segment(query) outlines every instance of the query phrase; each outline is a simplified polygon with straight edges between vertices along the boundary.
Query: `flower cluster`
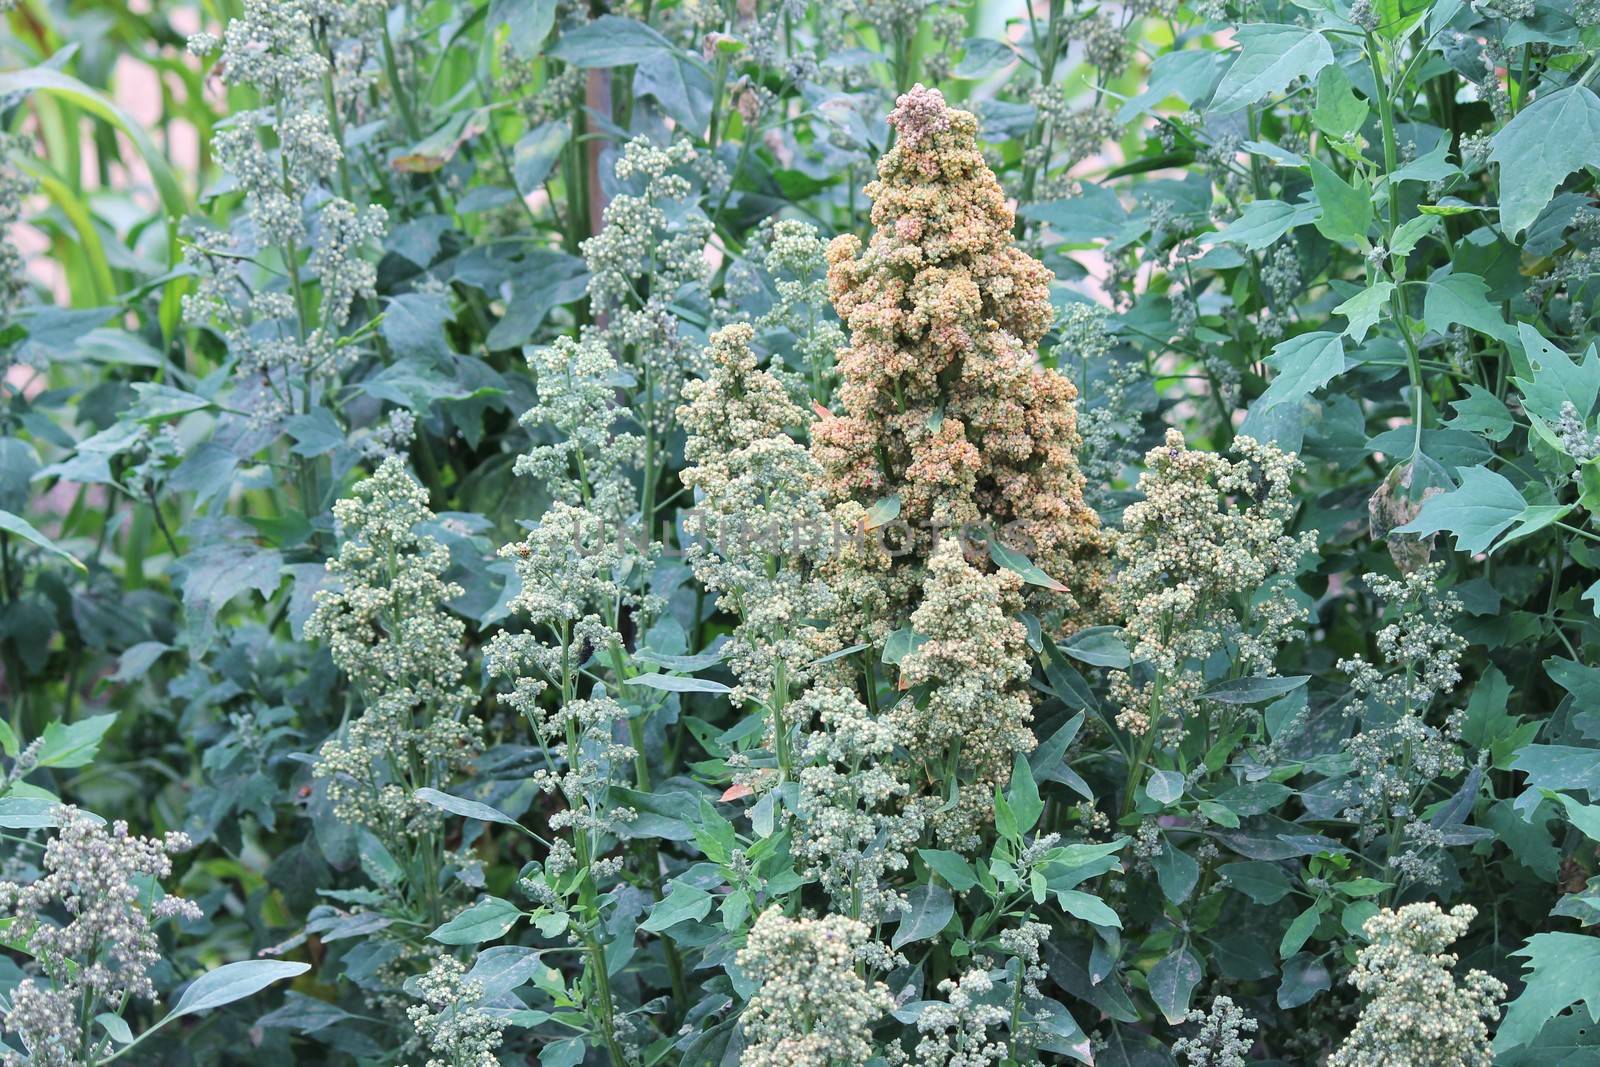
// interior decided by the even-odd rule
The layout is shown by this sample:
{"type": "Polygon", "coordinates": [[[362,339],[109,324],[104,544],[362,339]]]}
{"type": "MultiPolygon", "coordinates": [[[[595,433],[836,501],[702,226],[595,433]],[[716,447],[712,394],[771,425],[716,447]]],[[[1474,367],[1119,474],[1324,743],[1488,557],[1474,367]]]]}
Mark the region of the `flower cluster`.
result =
{"type": "Polygon", "coordinates": [[[538,392],[538,402],[521,415],[520,422],[531,430],[554,431],[551,440],[538,442],[515,460],[514,472],[535,477],[552,497],[571,505],[586,507],[620,531],[631,522],[636,503],[629,472],[642,462],[644,441],[638,434],[618,429],[623,414],[617,403],[617,389],[631,383],[600,336],[591,330],[578,339],[563,336],[550,345],[531,350],[528,356],[538,392]]]}
{"type": "Polygon", "coordinates": [[[1010,1022],[1010,1012],[1006,1006],[994,1003],[989,996],[995,982],[985,969],[972,969],[959,978],[944,979],[938,987],[947,1000],[924,1005],[917,1019],[917,1030],[922,1035],[915,1049],[916,1063],[928,1067],[985,1067],[1003,1062],[1009,1054],[1007,1042],[990,1035],[990,1029],[1010,1022]]]}
{"type": "Polygon", "coordinates": [[[850,689],[817,685],[795,703],[794,717],[817,724],[801,744],[800,796],[798,802],[794,849],[803,869],[816,878],[839,910],[873,923],[903,906],[903,895],[890,884],[889,876],[908,867],[908,856],[921,837],[924,821],[919,808],[900,804],[910,788],[894,763],[895,729],[891,723],[873,716],[850,689]]]}
{"type": "Polygon", "coordinates": [[[462,683],[466,665],[462,650],[465,625],[444,606],[462,590],[441,577],[449,565],[448,549],[417,527],[435,520],[426,493],[399,458],[390,458],[333,508],[344,537],[337,557],[328,561],[327,570],[338,586],[317,592],[317,607],[305,625],[306,636],[326,643],[336,666],[346,673],[367,702],[364,714],[323,747],[316,767],[341,818],[368,827],[389,841],[398,841],[438,821],[439,812],[413,798],[415,788],[441,785],[467,766],[479,750],[480,722],[466,713],[474,694],[462,683]]]}
{"type": "Polygon", "coordinates": [[[387,5],[375,0],[330,4],[320,0],[247,0],[240,15],[230,21],[221,40],[202,34],[190,39],[190,50],[203,55],[220,49],[218,68],[225,84],[256,90],[263,106],[238,112],[216,133],[216,154],[245,198],[247,223],[230,232],[191,226],[184,259],[200,280],[184,301],[185,315],[196,324],[220,323],[241,379],[258,383],[255,418],[268,422],[296,410],[296,394],[310,389],[310,381],[337,373],[356,354],[344,335],[358,305],[376,297],[377,270],[372,251],[387,231],[388,215],[383,206],[354,204],[341,128],[341,112],[354,105],[365,80],[358,73],[387,5]],[[301,274],[302,248],[310,243],[306,272],[317,280],[322,297],[314,313],[301,274]],[[281,285],[262,285],[246,271],[253,262],[283,280],[281,285]],[[337,178],[343,195],[329,194],[337,178]]]}
{"type": "Polygon", "coordinates": [[[1258,1028],[1258,1022],[1249,1016],[1229,996],[1216,996],[1208,1010],[1191,1010],[1185,1021],[1199,1027],[1192,1037],[1184,1037],[1173,1045],[1173,1054],[1185,1058],[1188,1067],[1246,1067],[1254,1039],[1245,1035],[1254,1034],[1258,1028]]]}
{"type": "Polygon", "coordinates": [[[1031,697],[1026,686],[1030,671],[1024,626],[1014,618],[1021,608],[1021,579],[1009,570],[987,575],[966,562],[959,541],[947,538],[936,548],[929,563],[921,603],[911,617],[913,632],[922,642],[901,661],[901,681],[908,691],[888,714],[897,739],[935,783],[959,782],[959,797],[953,806],[942,796],[924,798],[933,809],[928,815],[940,837],[959,850],[977,846],[977,827],[992,817],[994,788],[1008,781],[1015,755],[1033,749],[1031,697]]]}
{"type": "Polygon", "coordinates": [[[1434,902],[1410,904],[1393,911],[1386,909],[1366,921],[1363,931],[1371,943],[1360,951],[1350,981],[1365,999],[1354,1029],[1329,1059],[1329,1067],[1387,1067],[1392,1064],[1450,1064],[1465,1067],[1488,1067],[1494,1059],[1489,1043],[1488,1025],[1500,1017],[1499,1001],[1507,994],[1504,984],[1481,970],[1470,970],[1459,982],[1452,972],[1458,956],[1445,950],[1465,933],[1477,910],[1469,905],[1459,905],[1444,913],[1434,902]]]}
{"type": "Polygon", "coordinates": [[[497,1067],[501,1062],[496,1051],[502,1043],[505,1020],[482,1007],[483,988],[480,982],[466,979],[466,967],[451,955],[435,957],[428,970],[416,980],[417,992],[422,1003],[408,1008],[408,1015],[421,1042],[431,1055],[423,1067],[497,1067]]]}
{"type": "Polygon", "coordinates": [[[0,316],[8,313],[18,302],[25,291],[24,263],[16,242],[12,238],[12,231],[22,218],[24,199],[32,189],[32,184],[11,163],[12,154],[20,149],[19,138],[9,133],[0,133],[0,316]]]}
{"type": "Polygon", "coordinates": [[[1096,599],[1101,579],[1095,558],[1100,538],[1099,519],[1084,503],[1076,460],[1075,387],[1060,373],[1037,366],[1035,347],[1051,324],[1050,271],[1011,244],[1012,210],[976,145],[977,120],[968,112],[949,109],[938,91],[919,86],[902,96],[890,117],[900,141],[879,163],[879,180],[868,186],[875,232],[865,253],[854,235],[841,235],[829,247],[829,292],[852,340],[840,359],[842,414],[819,421],[812,442],[834,498],[869,503],[894,495],[925,559],[935,527],[1001,527],[1029,549],[1035,563],[1069,586],[1084,606],[1096,599]]]}
{"type": "Polygon", "coordinates": [[[186,834],[170,833],[160,840],[130,835],[124,821],[110,825],[70,806],[56,811],[57,833],[44,848],[43,875],[26,886],[0,881],[0,915],[7,923],[7,939],[26,947],[44,978],[26,977],[11,993],[10,1006],[0,1018],[1,1028],[16,1035],[30,1054],[26,1060],[0,1047],[0,1064],[39,1067],[71,1067],[96,1062],[110,1044],[107,1035],[94,1036],[87,1027],[99,1008],[121,1013],[134,998],[153,1000],[156,991],[150,973],[163,959],[152,922],[166,918],[201,919],[201,908],[187,899],[159,895],[159,882],[172,874],[171,856],[191,847],[186,834]]]}
{"type": "Polygon", "coordinates": [[[713,227],[694,199],[695,182],[683,172],[693,167],[699,158],[691,142],[679,139],[662,148],[641,136],[629,142],[615,165],[615,175],[623,189],[605,206],[602,231],[582,244],[582,251],[591,273],[588,288],[591,307],[613,350],[628,353],[624,362],[638,370],[644,401],[654,412],[646,417],[659,429],[669,425],[682,384],[693,371],[699,348],[679,330],[679,318],[670,308],[686,287],[703,288],[711,270],[704,253],[713,227]]]}
{"type": "Polygon", "coordinates": [[[740,620],[727,649],[727,659],[740,681],[741,699],[768,699],[780,670],[801,681],[803,665],[816,657],[818,638],[813,620],[825,618],[834,607],[831,591],[815,572],[831,549],[829,517],[817,492],[821,474],[807,449],[788,436],[787,429],[805,425],[806,416],[773,374],[759,368],[750,346],[754,331],[748,324],[728,325],[711,338],[709,377],[687,384],[678,417],[688,434],[682,483],[697,494],[694,507],[684,519],[691,565],[706,588],[718,594],[718,606],[740,620]]]}
{"type": "Polygon", "coordinates": [[[1461,605],[1454,594],[1437,588],[1441,565],[1429,564],[1397,580],[1372,573],[1364,577],[1374,594],[1399,610],[1398,618],[1378,631],[1375,640],[1387,670],[1356,656],[1338,664],[1350,674],[1352,690],[1366,701],[1362,729],[1343,743],[1351,770],[1338,792],[1346,818],[1356,824],[1363,841],[1388,834],[1388,861],[1401,875],[1426,883],[1438,881],[1442,832],[1422,816],[1422,800],[1434,782],[1454,778],[1468,767],[1461,741],[1466,712],[1454,708],[1436,726],[1426,715],[1436,696],[1449,693],[1460,679],[1459,659],[1467,644],[1450,626],[1461,605]]]}
{"type": "Polygon", "coordinates": [[[1278,648],[1291,637],[1303,613],[1290,594],[1300,558],[1315,548],[1315,534],[1288,534],[1296,510],[1291,481],[1298,467],[1296,457],[1242,435],[1234,441],[1235,462],[1222,455],[1189,450],[1180,431],[1168,430],[1165,444],[1149,451],[1138,485],[1142,499],[1128,506],[1113,544],[1120,568],[1112,600],[1123,620],[1135,662],[1148,666],[1147,678],[1128,672],[1113,673],[1114,692],[1122,706],[1117,725],[1140,735],[1159,723],[1173,724],[1195,711],[1206,684],[1200,668],[1213,653],[1227,646],[1246,673],[1271,674],[1278,648]]]}
{"type": "Polygon", "coordinates": [[[841,916],[792,919],[773,906],[758,917],[737,957],[738,966],[758,988],[745,1007],[741,1022],[748,1043],[739,1063],[747,1067],[860,1067],[875,1054],[869,1033],[873,1024],[894,1005],[885,985],[859,976],[855,965],[870,935],[866,924],[841,916]]]}

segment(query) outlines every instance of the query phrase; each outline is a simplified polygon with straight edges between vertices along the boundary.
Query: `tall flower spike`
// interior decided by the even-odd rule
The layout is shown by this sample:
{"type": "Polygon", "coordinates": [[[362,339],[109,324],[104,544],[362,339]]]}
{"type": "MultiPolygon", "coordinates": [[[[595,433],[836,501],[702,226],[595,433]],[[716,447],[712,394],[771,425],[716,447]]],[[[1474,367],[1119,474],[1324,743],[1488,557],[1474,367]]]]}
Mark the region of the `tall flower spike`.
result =
{"type": "Polygon", "coordinates": [[[1099,518],[1083,501],[1083,479],[1077,465],[1076,390],[1067,377],[1036,364],[1036,347],[1052,322],[1049,270],[1012,244],[1013,211],[976,145],[977,120],[970,112],[947,108],[940,92],[919,86],[902,96],[890,117],[900,141],[879,163],[879,180],[867,186],[875,231],[865,252],[854,235],[838,236],[829,247],[831,297],[852,338],[840,359],[842,417],[823,420],[814,433],[814,448],[835,498],[866,503],[898,494],[902,518],[919,538],[912,559],[924,559],[933,541],[928,527],[969,524],[1002,530],[1010,547],[1025,549],[1041,567],[1067,584],[1082,606],[1093,600],[1101,583],[1099,518]]]}

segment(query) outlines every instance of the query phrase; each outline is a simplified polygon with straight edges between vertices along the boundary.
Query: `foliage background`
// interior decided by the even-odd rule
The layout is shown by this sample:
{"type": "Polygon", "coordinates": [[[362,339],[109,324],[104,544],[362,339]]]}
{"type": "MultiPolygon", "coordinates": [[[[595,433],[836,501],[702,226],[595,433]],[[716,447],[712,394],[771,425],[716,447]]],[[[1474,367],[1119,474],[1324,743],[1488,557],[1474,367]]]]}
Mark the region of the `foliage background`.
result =
{"type": "MultiPolygon", "coordinates": [[[[105,1023],[69,1062],[761,1062],[1181,1062],[1586,1064],[1599,1060],[1600,695],[1595,322],[1598,12],[1588,0],[1015,5],[473,2],[99,3],[21,0],[0,16],[1,215],[20,284],[0,286],[0,633],[5,877],[36,878],[57,797],[148,834],[183,829],[195,842],[165,882],[204,914],[161,924],[160,1000],[107,1005],[134,1024],[126,1041],[105,1023]],[[1030,740],[1005,753],[998,782],[895,750],[886,774],[936,798],[978,789],[984,825],[954,846],[859,801],[878,834],[808,868],[800,768],[830,764],[780,670],[756,684],[729,655],[742,631],[799,673],[822,652],[868,705],[895,703],[898,665],[919,648],[907,603],[824,651],[796,623],[718,605],[716,581],[810,580],[786,549],[763,575],[727,578],[638,552],[601,575],[617,652],[521,705],[497,668],[532,655],[522,540],[581,482],[583,504],[671,546],[696,500],[679,405],[716,329],[743,320],[803,414],[776,425],[804,442],[808,407],[839,413],[843,330],[823,283],[821,238],[873,232],[867,193],[896,98],[920,82],[978,115],[980,148],[1018,212],[1013,237],[1054,275],[1040,360],[1075,382],[1085,498],[1100,516],[1112,573],[1103,604],[1048,599],[1057,577],[1002,551],[977,569],[1024,580],[1030,740]],[[414,599],[370,628],[308,623],[359,514],[332,510],[392,456],[380,506],[391,554],[370,580],[414,599]],[[871,884],[906,899],[828,935],[883,944],[839,965],[798,932],[750,937],[758,915],[843,913],[823,874],[901,849],[871,884]],[[1422,956],[1452,946],[1460,964],[1348,983],[1378,911],[1426,901],[1477,909],[1465,930],[1410,934],[1422,956]],[[752,973],[815,975],[792,1018],[856,1019],[838,1046],[769,1048],[752,973]],[[265,954],[309,966],[288,982],[200,1017],[164,1014],[198,974],[265,954]],[[352,730],[400,688],[425,766],[383,770],[352,730]],[[1483,1034],[1457,1011],[1472,967],[1507,987],[1483,1034]],[[1443,1028],[1422,1050],[1360,1027],[1408,1009],[1443,1028]],[[330,738],[377,778],[353,787],[327,763],[330,738]],[[1235,1006],[1256,1021],[1230,1054],[1216,1035],[1235,1006]],[[233,23],[248,30],[218,53],[185,42],[233,23]],[[576,874],[553,869],[550,839],[566,832],[576,874]],[[1292,480],[1247,443],[1298,454],[1292,480]],[[580,453],[612,467],[571,474],[580,453]]],[[[7,998],[36,964],[15,929],[0,977],[7,998]]],[[[581,661],[603,646],[561,631],[559,646],[581,661]]]]}

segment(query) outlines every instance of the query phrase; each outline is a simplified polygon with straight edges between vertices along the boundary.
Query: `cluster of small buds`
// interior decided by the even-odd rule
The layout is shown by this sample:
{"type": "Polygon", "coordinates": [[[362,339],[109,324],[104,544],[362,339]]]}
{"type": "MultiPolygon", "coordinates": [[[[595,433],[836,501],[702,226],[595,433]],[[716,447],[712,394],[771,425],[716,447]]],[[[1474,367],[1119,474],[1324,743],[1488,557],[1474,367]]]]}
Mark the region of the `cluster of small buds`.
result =
{"type": "Polygon", "coordinates": [[[191,900],[151,892],[150,886],[172,875],[171,856],[192,847],[187,835],[171,832],[161,839],[131,836],[124,821],[110,825],[71,806],[56,809],[56,834],[45,847],[41,876],[26,885],[0,881],[0,916],[7,924],[7,939],[23,945],[36,962],[41,977],[27,977],[12,991],[9,1006],[0,1017],[0,1030],[14,1034],[33,1055],[25,1061],[6,1049],[0,1062],[62,1067],[97,1062],[110,1038],[92,1036],[86,1024],[102,1008],[121,1012],[133,998],[154,999],[156,991],[150,974],[163,957],[152,923],[171,917],[197,922],[204,914],[191,900]],[[56,917],[62,913],[71,918],[63,924],[56,917]]]}
{"type": "Polygon", "coordinates": [[[1446,913],[1433,902],[1408,904],[1395,911],[1385,909],[1366,921],[1363,930],[1370,943],[1360,951],[1350,981],[1363,996],[1362,1010],[1353,1030],[1328,1060],[1329,1067],[1385,1067],[1392,1064],[1455,1064],[1485,1067],[1493,1062],[1488,1026],[1500,1017],[1499,1003],[1508,991],[1503,983],[1481,970],[1471,970],[1458,981],[1453,972],[1458,956],[1445,950],[1465,934],[1477,910],[1469,905],[1458,905],[1446,913]]]}
{"type": "Polygon", "coordinates": [[[474,696],[462,682],[466,666],[462,648],[465,624],[444,606],[462,590],[441,577],[449,565],[449,552],[439,540],[416,529],[436,518],[427,505],[427,493],[398,457],[391,457],[332,509],[343,538],[338,555],[326,567],[336,586],[316,593],[317,606],[305,626],[306,637],[326,643],[333,660],[367,700],[364,714],[323,746],[316,767],[340,816],[393,841],[439,822],[438,810],[414,800],[415,788],[444,785],[479,752],[480,723],[466,712],[474,696]],[[417,766],[424,768],[423,780],[412,778],[417,766]]]}
{"type": "Polygon", "coordinates": [[[22,218],[25,198],[33,189],[32,183],[10,163],[12,155],[21,150],[21,139],[10,133],[0,132],[0,317],[14,308],[26,291],[25,265],[17,242],[12,239],[12,230],[22,218]]]}
{"type": "Polygon", "coordinates": [[[684,520],[691,566],[706,588],[718,594],[718,605],[740,620],[728,648],[728,660],[740,681],[738,699],[768,701],[778,669],[800,681],[798,665],[815,658],[816,630],[809,621],[827,617],[834,607],[832,592],[816,572],[829,548],[829,519],[819,492],[820,468],[805,447],[789,437],[786,429],[805,425],[808,417],[774,375],[760,368],[750,346],[754,330],[747,324],[732,324],[711,337],[709,377],[687,384],[678,417],[688,433],[682,483],[696,493],[696,503],[684,520]]]}
{"type": "Polygon", "coordinates": [[[868,505],[893,494],[918,543],[903,563],[914,568],[926,560],[935,527],[986,524],[1009,529],[1033,549],[1031,558],[1085,606],[1099,593],[1099,519],[1084,503],[1076,460],[1075,388],[1065,376],[1037,365],[1036,346],[1051,325],[1050,272],[1012,244],[1013,211],[976,146],[977,120],[971,113],[948,108],[940,92],[919,85],[901,97],[891,117],[899,142],[879,163],[879,179],[868,186],[875,232],[865,253],[855,235],[841,235],[829,246],[829,285],[834,305],[849,331],[851,343],[839,356],[841,414],[818,422],[811,439],[833,497],[868,505]]]}
{"type": "MultiPolygon", "coordinates": [[[[1560,417],[1552,428],[1561,445],[1574,462],[1576,468],[1580,468],[1585,464],[1600,457],[1600,435],[1592,434],[1576,407],[1569,399],[1562,403],[1560,417]]],[[[1575,470],[1571,476],[1574,482],[1581,481],[1581,470],[1575,470]]]]}
{"type": "Polygon", "coordinates": [[[1016,959],[1023,992],[1026,997],[1036,1000],[1042,996],[1038,983],[1048,977],[1049,972],[1042,963],[1040,946],[1051,939],[1052,929],[1046,924],[1027,921],[1020,926],[1002,931],[998,939],[1001,950],[1016,959]]]}
{"type": "Polygon", "coordinates": [[[1373,664],[1358,656],[1339,661],[1339,669],[1349,674],[1355,694],[1388,706],[1410,710],[1424,708],[1437,697],[1450,694],[1461,680],[1460,659],[1468,644],[1451,625],[1462,609],[1460,598],[1437,585],[1444,564],[1432,562],[1397,579],[1370,572],[1363,579],[1375,597],[1387,603],[1398,617],[1378,630],[1373,638],[1384,667],[1373,664]]]}
{"type": "Polygon", "coordinates": [[[225,85],[251,87],[262,101],[258,108],[236,112],[217,132],[214,150],[238,189],[245,193],[246,219],[230,233],[189,230],[185,258],[200,280],[195,293],[184,298],[185,317],[199,326],[220,322],[239,377],[253,386],[248,398],[256,422],[274,422],[298,407],[294,393],[311,388],[310,380],[335,374],[359,354],[342,336],[357,310],[376,296],[376,247],[386,232],[387,212],[380,206],[360,206],[326,191],[346,159],[338,134],[337,112],[358,113],[366,97],[365,58],[388,5],[378,0],[329,3],[324,0],[246,0],[240,14],[229,22],[221,39],[203,32],[189,39],[190,52],[205,56],[220,50],[217,68],[225,85]],[[300,260],[308,240],[312,251],[306,264],[322,292],[315,319],[302,295],[285,292],[281,284],[263,285],[245,273],[254,265],[294,290],[305,285],[300,260]],[[269,249],[274,263],[261,263],[256,257],[269,249]],[[308,225],[308,210],[314,211],[314,227],[308,225]]]}
{"type": "Polygon", "coordinates": [[[911,617],[913,631],[925,640],[900,662],[902,685],[910,691],[888,714],[898,740],[941,792],[959,789],[955,805],[942,803],[931,815],[936,834],[951,847],[963,851],[977,846],[977,826],[993,816],[993,789],[1008,782],[1015,756],[1034,748],[1031,699],[1027,686],[1030,670],[1024,627],[1014,617],[1021,608],[1021,579],[1009,570],[987,575],[966,562],[959,540],[947,539],[940,543],[928,565],[921,603],[911,617]],[[959,752],[960,767],[952,765],[951,752],[959,752]]]}
{"type": "Polygon", "coordinates": [[[751,254],[760,253],[762,270],[768,278],[775,297],[771,307],[753,323],[758,333],[784,329],[795,338],[795,352],[809,372],[811,396],[816,400],[826,395],[836,352],[848,342],[828,303],[827,270],[827,243],[811,224],[798,220],[781,220],[774,224],[762,226],[751,246],[751,254]]]}
{"type": "Polygon", "coordinates": [[[1216,996],[1208,1010],[1191,1010],[1184,1021],[1199,1028],[1193,1036],[1182,1038],[1172,1046],[1174,1056],[1183,1057],[1188,1067],[1247,1067],[1249,1054],[1254,1044],[1253,1034],[1258,1030],[1258,1022],[1243,1011],[1229,996],[1216,996]]]}
{"type": "Polygon", "coordinates": [[[384,421],[372,428],[362,442],[362,448],[365,455],[379,463],[391,457],[401,457],[408,451],[414,438],[416,429],[416,418],[414,412],[404,408],[395,408],[390,411],[384,421]]]}
{"type": "Polygon", "coordinates": [[[466,967],[452,956],[442,955],[433,959],[428,971],[417,979],[416,988],[422,1003],[411,1006],[407,1012],[421,1043],[430,1055],[424,1067],[498,1067],[501,1062],[496,1050],[502,1045],[505,1020],[482,1005],[483,989],[481,982],[466,979],[466,967]]]}
{"type": "Polygon", "coordinates": [[[700,157],[691,142],[679,139],[661,148],[642,136],[629,142],[615,165],[615,176],[623,188],[605,207],[601,232],[583,242],[582,252],[590,271],[588,293],[595,318],[606,323],[604,334],[613,350],[635,352],[642,387],[648,385],[654,395],[643,398],[654,405],[657,429],[668,427],[683,380],[694,372],[698,347],[680,333],[677,315],[670,308],[685,287],[704,288],[711,273],[705,254],[713,224],[694,202],[695,184],[682,172],[693,169],[700,157]]]}
{"type": "Polygon", "coordinates": [[[318,228],[308,266],[320,279],[322,297],[321,312],[323,322],[330,328],[341,329],[350,322],[352,310],[358,300],[372,300],[376,294],[377,269],[369,248],[380,243],[386,231],[388,218],[384,207],[373,205],[360,209],[348,201],[335,198],[322,207],[317,219],[318,228]]]}
{"type": "Polygon", "coordinates": [[[1085,61],[1096,68],[1102,81],[1108,81],[1120,75],[1127,66],[1129,47],[1128,34],[1102,9],[1086,20],[1076,32],[1082,44],[1085,61]]]}
{"type": "Polygon", "coordinates": [[[794,717],[817,725],[800,747],[799,799],[794,848],[803,870],[817,879],[838,908],[849,908],[864,921],[875,922],[903,907],[904,898],[888,882],[887,875],[906,869],[909,855],[920,839],[923,825],[918,809],[897,810],[909,789],[894,766],[895,732],[890,723],[874,717],[850,689],[818,685],[807,691],[794,706],[794,717]]]}
{"type": "Polygon", "coordinates": [[[1285,239],[1274,245],[1261,269],[1262,281],[1276,305],[1288,306],[1301,288],[1303,283],[1301,267],[1294,243],[1285,239]]]}
{"type": "Polygon", "coordinates": [[[869,939],[869,928],[863,923],[837,914],[821,918],[789,918],[775,905],[759,915],[737,957],[738,966],[758,990],[746,1005],[741,1021],[747,1044],[740,1058],[741,1067],[863,1067],[875,1054],[870,1032],[874,1023],[894,1007],[887,986],[860,976],[856,964],[869,939]]]}
{"type": "Polygon", "coordinates": [[[1239,459],[1188,449],[1181,432],[1169,428],[1165,443],[1149,452],[1138,486],[1144,498],[1128,506],[1113,547],[1122,566],[1113,599],[1122,616],[1136,662],[1146,663],[1157,679],[1139,681],[1129,672],[1112,671],[1113,694],[1123,708],[1118,725],[1141,734],[1158,718],[1170,725],[1196,710],[1205,684],[1200,668],[1213,653],[1229,644],[1237,646],[1240,666],[1253,673],[1271,673],[1277,649],[1292,637],[1303,615],[1290,594],[1300,559],[1315,548],[1315,533],[1288,534],[1296,509],[1292,483],[1299,466],[1295,456],[1241,435],[1232,446],[1239,459]]]}
{"type": "Polygon", "coordinates": [[[947,1000],[926,1004],[917,1019],[917,1028],[921,1037],[915,1049],[915,1062],[921,1067],[988,1067],[1002,1063],[1009,1057],[1008,1041],[990,1035],[989,1029],[1006,1025],[1010,1019],[1009,1007],[991,1002],[988,995],[995,983],[986,969],[972,969],[959,978],[944,979],[937,987],[947,1000]]]}
{"type": "Polygon", "coordinates": [[[632,525],[637,501],[630,472],[643,464],[644,438],[618,428],[624,414],[617,402],[617,390],[630,382],[598,332],[588,329],[579,339],[563,336],[550,345],[529,350],[528,359],[535,378],[538,400],[518,420],[532,431],[547,429],[554,432],[549,441],[540,441],[515,460],[514,472],[533,476],[553,498],[574,506],[584,506],[620,529],[632,525]]]}

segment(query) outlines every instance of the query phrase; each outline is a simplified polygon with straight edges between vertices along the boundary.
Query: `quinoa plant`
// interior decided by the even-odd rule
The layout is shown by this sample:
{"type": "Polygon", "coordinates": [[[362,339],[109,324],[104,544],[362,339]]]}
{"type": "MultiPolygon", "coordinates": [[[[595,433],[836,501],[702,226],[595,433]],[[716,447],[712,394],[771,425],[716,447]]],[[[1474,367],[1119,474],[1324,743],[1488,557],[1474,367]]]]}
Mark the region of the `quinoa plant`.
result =
{"type": "Polygon", "coordinates": [[[1600,1048],[1600,422],[1599,7],[1591,0],[1133,0],[506,2],[502,0],[0,0],[0,1065],[304,1063],[345,1067],[761,1065],[1527,1067],[1591,1062],[1600,1048]]]}

